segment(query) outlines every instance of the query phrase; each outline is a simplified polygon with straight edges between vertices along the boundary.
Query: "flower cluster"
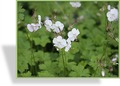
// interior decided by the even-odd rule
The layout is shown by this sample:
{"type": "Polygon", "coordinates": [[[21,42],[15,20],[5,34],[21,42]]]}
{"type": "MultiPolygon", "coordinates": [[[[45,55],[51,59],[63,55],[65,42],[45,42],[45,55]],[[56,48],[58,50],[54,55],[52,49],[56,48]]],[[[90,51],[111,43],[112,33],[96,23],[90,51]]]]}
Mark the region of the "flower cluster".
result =
{"type": "Polygon", "coordinates": [[[72,30],[68,32],[68,39],[66,40],[64,39],[60,36],[57,37],[53,39],[54,46],[57,47],[57,50],[64,48],[65,48],[65,51],[68,52],[71,47],[71,41],[75,41],[73,40],[77,39],[77,37],[80,33],[78,29],[74,28],[72,30]]]}
{"type": "Polygon", "coordinates": [[[27,27],[30,32],[33,32],[38,30],[40,25],[38,24],[30,23],[32,24],[28,24],[27,27]]]}
{"type": "MultiPolygon", "coordinates": [[[[73,40],[77,39],[77,37],[80,33],[78,29],[74,28],[72,30],[68,32],[68,39],[67,40],[63,38],[62,39],[62,35],[61,37],[60,35],[53,39],[53,43],[54,45],[57,49],[58,50],[64,48],[65,48],[65,51],[68,52],[71,47],[71,41],[75,41],[73,40]]],[[[59,21],[56,21],[54,24],[50,19],[46,19],[44,22],[44,26],[45,26],[47,31],[51,32],[52,31],[58,34],[59,33],[62,31],[63,31],[64,27],[64,24],[59,21]]],[[[40,27],[41,28],[42,27],[41,24],[42,26],[41,17],[42,16],[38,15],[38,23],[36,24],[32,23],[27,25],[28,30],[31,32],[37,31],[39,28],[40,27]]]]}
{"type": "Polygon", "coordinates": [[[75,8],[79,8],[81,5],[81,3],[79,2],[70,2],[70,5],[75,8]]]}
{"type": "Polygon", "coordinates": [[[34,32],[38,30],[40,26],[40,29],[42,27],[41,24],[42,24],[41,20],[41,16],[39,14],[38,16],[38,23],[36,25],[35,23],[27,24],[27,27],[30,32],[34,32]]]}
{"type": "Polygon", "coordinates": [[[118,20],[118,9],[114,8],[111,9],[110,5],[108,5],[108,10],[107,15],[108,21],[112,22],[113,21],[118,20]]]}
{"type": "Polygon", "coordinates": [[[65,39],[62,38],[62,36],[59,36],[55,38],[54,37],[53,42],[55,47],[57,47],[57,50],[64,48],[67,44],[65,39]]]}
{"type": "Polygon", "coordinates": [[[68,36],[71,41],[75,41],[73,40],[77,39],[77,37],[80,33],[79,30],[78,30],[75,28],[73,28],[72,31],[68,32],[68,36]]]}
{"type": "Polygon", "coordinates": [[[58,33],[61,32],[63,30],[64,26],[60,21],[56,21],[54,25],[50,19],[46,19],[45,22],[46,31],[47,29],[50,33],[52,29],[54,33],[55,32],[58,33]]]}

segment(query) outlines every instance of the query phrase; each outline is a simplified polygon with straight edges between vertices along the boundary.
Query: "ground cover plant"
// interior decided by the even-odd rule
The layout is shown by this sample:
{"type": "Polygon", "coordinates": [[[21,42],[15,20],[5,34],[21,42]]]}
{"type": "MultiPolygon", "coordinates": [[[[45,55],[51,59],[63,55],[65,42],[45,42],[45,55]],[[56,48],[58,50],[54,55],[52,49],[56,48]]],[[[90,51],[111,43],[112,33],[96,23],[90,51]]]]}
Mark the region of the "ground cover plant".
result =
{"type": "Polygon", "coordinates": [[[118,34],[119,30],[118,23],[119,23],[118,18],[118,7],[119,3],[116,1],[79,1],[75,2],[69,1],[17,1],[17,76],[20,77],[118,77],[118,39],[119,41],[118,34]]]}

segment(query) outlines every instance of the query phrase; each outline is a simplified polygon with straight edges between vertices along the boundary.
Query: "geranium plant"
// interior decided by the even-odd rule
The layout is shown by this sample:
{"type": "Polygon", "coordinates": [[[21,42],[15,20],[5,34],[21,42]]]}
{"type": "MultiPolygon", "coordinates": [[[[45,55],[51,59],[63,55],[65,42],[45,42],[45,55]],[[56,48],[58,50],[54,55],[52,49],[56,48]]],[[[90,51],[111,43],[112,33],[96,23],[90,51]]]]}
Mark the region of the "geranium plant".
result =
{"type": "Polygon", "coordinates": [[[26,2],[18,1],[17,4],[17,27],[18,25],[17,32],[17,73],[18,77],[118,77],[118,44],[119,40],[118,35],[118,23],[119,19],[118,14],[118,2],[100,2],[94,1],[86,2],[80,1],[82,2],[76,1],[78,2],[66,1],[35,1],[31,2],[27,1],[26,2]]]}

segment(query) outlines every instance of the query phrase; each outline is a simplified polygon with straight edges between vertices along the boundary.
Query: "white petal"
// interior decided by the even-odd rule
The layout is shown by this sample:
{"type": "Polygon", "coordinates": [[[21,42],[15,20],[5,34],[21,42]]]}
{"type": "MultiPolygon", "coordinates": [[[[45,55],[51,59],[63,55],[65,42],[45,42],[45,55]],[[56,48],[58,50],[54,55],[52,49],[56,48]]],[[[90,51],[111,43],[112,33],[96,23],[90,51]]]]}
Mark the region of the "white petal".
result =
{"type": "Polygon", "coordinates": [[[34,24],[33,29],[34,27],[34,31],[36,31],[40,28],[38,27],[39,25],[39,24],[34,24]]]}
{"type": "Polygon", "coordinates": [[[58,29],[60,29],[60,31],[59,32],[63,30],[64,26],[60,21],[56,21],[55,24],[58,29]]]}
{"type": "Polygon", "coordinates": [[[68,31],[68,36],[69,40],[74,41],[73,33],[70,31],[69,33],[68,31]]]}
{"type": "Polygon", "coordinates": [[[108,17],[108,21],[111,21],[109,22],[113,21],[118,20],[118,9],[114,8],[112,9],[108,12],[107,12],[106,16],[108,17]]]}
{"type": "Polygon", "coordinates": [[[108,21],[110,21],[110,22],[114,20],[112,19],[114,18],[108,17],[108,21]]]}
{"type": "Polygon", "coordinates": [[[40,26],[41,29],[41,17],[42,16],[38,15],[38,23],[40,26]]]}
{"type": "Polygon", "coordinates": [[[71,37],[70,40],[73,41],[75,40],[75,37],[71,37]]]}
{"type": "Polygon", "coordinates": [[[32,26],[29,24],[27,24],[27,27],[30,32],[33,32],[34,31],[32,26]]]}
{"type": "Polygon", "coordinates": [[[117,58],[113,58],[112,61],[113,62],[117,61],[117,58]]]}
{"type": "Polygon", "coordinates": [[[105,71],[103,69],[101,72],[102,76],[105,76],[105,71]]]}
{"type": "Polygon", "coordinates": [[[69,44],[71,44],[71,41],[68,37],[67,42],[69,44]]]}
{"type": "Polygon", "coordinates": [[[72,32],[70,31],[69,30],[68,35],[69,38],[73,36],[72,32]]]}
{"type": "Polygon", "coordinates": [[[34,26],[34,31],[37,31],[39,29],[38,26],[34,26]]]}
{"type": "Polygon", "coordinates": [[[77,8],[81,6],[81,3],[79,2],[70,2],[70,5],[73,7],[77,8]]]}
{"type": "Polygon", "coordinates": [[[51,29],[55,30],[53,29],[57,28],[55,24],[52,24],[51,29]]]}
{"type": "Polygon", "coordinates": [[[107,8],[109,11],[111,8],[111,6],[109,4],[107,8]]]}
{"type": "Polygon", "coordinates": [[[52,22],[51,20],[47,19],[48,20],[45,20],[44,24],[45,22],[46,31],[47,29],[50,33],[51,32],[52,22]]]}
{"type": "Polygon", "coordinates": [[[72,33],[76,33],[77,32],[75,27],[74,29],[73,27],[72,32],[72,33]]]}
{"type": "Polygon", "coordinates": [[[66,45],[66,40],[61,37],[63,36],[59,36],[53,39],[54,46],[55,46],[60,49],[65,47],[67,44],[66,45]]]}
{"type": "Polygon", "coordinates": [[[68,52],[71,47],[72,46],[68,44],[65,48],[65,51],[68,52]]]}
{"type": "Polygon", "coordinates": [[[62,40],[62,36],[58,36],[57,39],[62,40]]]}
{"type": "Polygon", "coordinates": [[[68,52],[69,51],[69,47],[65,47],[65,51],[68,52]]]}
{"type": "Polygon", "coordinates": [[[62,41],[62,45],[65,47],[67,44],[66,45],[66,40],[64,38],[62,41]]]}
{"type": "Polygon", "coordinates": [[[56,43],[56,38],[54,38],[53,41],[53,43],[56,43]]]}
{"type": "Polygon", "coordinates": [[[52,25],[52,21],[48,19],[46,20],[45,21],[45,25],[50,26],[52,25]]]}
{"type": "Polygon", "coordinates": [[[38,20],[41,21],[41,17],[42,16],[38,15],[38,20]]]}

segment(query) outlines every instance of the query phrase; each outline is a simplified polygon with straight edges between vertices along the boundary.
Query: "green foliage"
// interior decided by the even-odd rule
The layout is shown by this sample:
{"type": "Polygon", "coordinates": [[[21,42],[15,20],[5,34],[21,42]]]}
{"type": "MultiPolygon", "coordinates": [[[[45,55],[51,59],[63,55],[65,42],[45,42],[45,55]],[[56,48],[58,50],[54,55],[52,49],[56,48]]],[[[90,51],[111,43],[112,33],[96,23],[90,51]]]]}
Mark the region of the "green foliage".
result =
{"type": "Polygon", "coordinates": [[[74,77],[84,77],[87,76],[85,77],[91,76],[89,74],[89,70],[87,69],[85,69],[85,65],[83,65],[80,63],[76,66],[71,66],[72,72],[70,72],[69,76],[74,77]]]}
{"type": "Polygon", "coordinates": [[[17,73],[19,77],[102,77],[101,72],[103,69],[105,72],[105,77],[118,77],[118,64],[117,66],[118,61],[114,62],[112,62],[112,57],[113,59],[117,53],[118,55],[118,41],[116,40],[118,37],[118,21],[115,21],[111,23],[106,19],[107,5],[109,4],[113,7],[117,7],[118,3],[116,2],[98,2],[96,3],[92,1],[90,2],[85,2],[81,1],[81,7],[79,8],[74,8],[66,1],[63,2],[59,1],[43,1],[21,2],[18,1],[17,6],[17,27],[18,25],[17,32],[17,73]],[[67,34],[72,28],[76,28],[79,29],[80,33],[76,40],[70,45],[72,46],[68,52],[65,52],[64,49],[57,51],[55,47],[53,45],[53,38],[59,35],[52,32],[48,32],[45,27],[44,24],[45,17],[49,17],[53,22],[57,21],[61,21],[64,25],[64,29],[62,33],[63,37],[67,39],[67,34]],[[34,23],[38,22],[37,21],[37,15],[41,15],[42,21],[42,28],[34,32],[29,32],[27,28],[27,24],[34,23]],[[104,8],[105,10],[104,12],[99,9],[104,8]],[[108,31],[107,28],[107,24],[110,26],[108,31]]]}
{"type": "Polygon", "coordinates": [[[31,76],[31,72],[29,71],[25,73],[23,73],[22,72],[21,77],[30,77],[31,76]]]}
{"type": "Polygon", "coordinates": [[[43,29],[38,30],[38,32],[31,33],[31,38],[32,36],[35,43],[35,45],[39,45],[39,43],[42,47],[46,47],[44,46],[48,43],[50,43],[49,34],[45,34],[48,32],[44,29],[46,28],[41,28],[43,29]]]}
{"type": "Polygon", "coordinates": [[[23,9],[21,4],[19,3],[18,2],[18,7],[17,11],[18,17],[18,21],[20,21],[24,20],[24,15],[25,9],[23,9]]]}

